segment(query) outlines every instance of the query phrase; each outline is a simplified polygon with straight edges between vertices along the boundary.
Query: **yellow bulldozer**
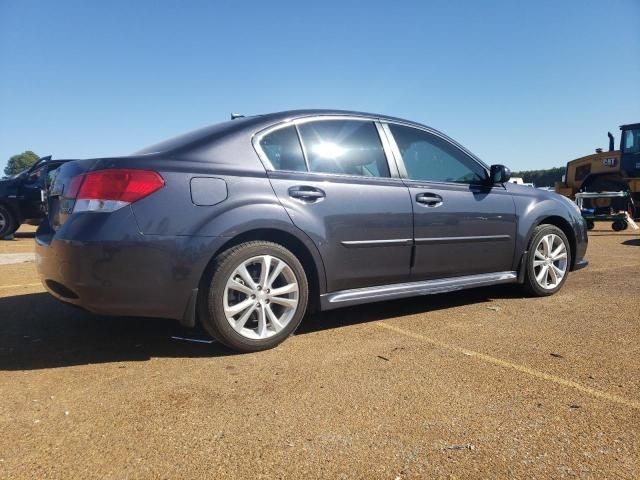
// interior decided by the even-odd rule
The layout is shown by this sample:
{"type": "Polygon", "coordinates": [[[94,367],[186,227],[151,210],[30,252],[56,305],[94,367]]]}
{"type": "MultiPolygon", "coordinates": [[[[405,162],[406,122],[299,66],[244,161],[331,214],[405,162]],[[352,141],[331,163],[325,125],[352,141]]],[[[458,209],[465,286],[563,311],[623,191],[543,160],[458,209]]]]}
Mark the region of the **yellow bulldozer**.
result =
{"type": "Polygon", "coordinates": [[[609,132],[609,150],[605,152],[600,148],[596,149],[596,153],[579,158],[568,162],[565,175],[562,182],[556,182],[554,191],[570,198],[575,198],[576,193],[583,192],[626,192],[625,197],[615,198],[594,198],[586,207],[594,210],[627,211],[632,218],[637,218],[640,213],[640,123],[619,126],[621,133],[620,148],[615,151],[613,135],[609,132]]]}

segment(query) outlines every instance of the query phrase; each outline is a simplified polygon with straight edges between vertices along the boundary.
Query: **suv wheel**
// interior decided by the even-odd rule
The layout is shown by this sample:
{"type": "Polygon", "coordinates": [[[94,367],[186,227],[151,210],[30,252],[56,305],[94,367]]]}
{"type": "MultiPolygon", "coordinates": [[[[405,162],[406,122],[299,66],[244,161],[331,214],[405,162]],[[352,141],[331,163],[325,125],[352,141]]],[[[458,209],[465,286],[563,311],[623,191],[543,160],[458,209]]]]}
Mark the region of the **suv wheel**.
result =
{"type": "Polygon", "coordinates": [[[14,216],[8,208],[0,204],[0,240],[7,236],[12,234],[16,231],[19,226],[17,221],[14,216]]]}
{"type": "Polygon", "coordinates": [[[528,292],[536,296],[546,296],[554,294],[562,287],[568,275],[571,258],[569,243],[563,231],[554,225],[544,225],[537,226],[534,232],[529,247],[524,285],[528,292]]]}
{"type": "Polygon", "coordinates": [[[258,351],[274,347],[291,335],[300,323],[305,313],[308,300],[308,283],[303,267],[295,255],[279,244],[263,241],[251,241],[233,247],[219,255],[215,260],[206,300],[206,306],[200,319],[203,326],[211,335],[229,347],[242,352],[258,351]]]}

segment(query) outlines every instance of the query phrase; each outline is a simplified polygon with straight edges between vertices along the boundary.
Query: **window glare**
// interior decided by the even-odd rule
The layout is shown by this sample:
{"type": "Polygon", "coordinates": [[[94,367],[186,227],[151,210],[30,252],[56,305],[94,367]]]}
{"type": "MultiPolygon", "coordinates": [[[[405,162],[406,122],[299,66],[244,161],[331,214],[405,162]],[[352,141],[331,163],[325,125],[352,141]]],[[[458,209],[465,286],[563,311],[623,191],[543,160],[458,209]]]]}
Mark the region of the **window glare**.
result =
{"type": "Polygon", "coordinates": [[[303,123],[298,126],[302,142],[305,148],[310,171],[320,173],[341,174],[345,175],[379,177],[389,177],[390,173],[385,154],[375,124],[371,121],[347,120],[319,120],[303,123]]]}

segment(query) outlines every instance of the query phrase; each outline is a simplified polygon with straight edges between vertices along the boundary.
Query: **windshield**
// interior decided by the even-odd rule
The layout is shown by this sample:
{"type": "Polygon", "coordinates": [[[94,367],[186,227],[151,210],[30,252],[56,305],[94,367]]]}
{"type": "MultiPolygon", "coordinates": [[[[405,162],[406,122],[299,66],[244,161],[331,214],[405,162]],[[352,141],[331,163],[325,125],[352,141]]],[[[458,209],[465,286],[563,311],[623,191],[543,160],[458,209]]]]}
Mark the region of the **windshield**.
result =
{"type": "Polygon", "coordinates": [[[42,157],[35,162],[34,164],[23,170],[15,174],[8,177],[8,178],[13,179],[26,175],[29,171],[34,170],[47,161],[51,159],[51,155],[46,157],[42,157]]]}
{"type": "Polygon", "coordinates": [[[640,127],[635,129],[625,130],[622,137],[622,151],[625,153],[640,153],[640,127]]]}

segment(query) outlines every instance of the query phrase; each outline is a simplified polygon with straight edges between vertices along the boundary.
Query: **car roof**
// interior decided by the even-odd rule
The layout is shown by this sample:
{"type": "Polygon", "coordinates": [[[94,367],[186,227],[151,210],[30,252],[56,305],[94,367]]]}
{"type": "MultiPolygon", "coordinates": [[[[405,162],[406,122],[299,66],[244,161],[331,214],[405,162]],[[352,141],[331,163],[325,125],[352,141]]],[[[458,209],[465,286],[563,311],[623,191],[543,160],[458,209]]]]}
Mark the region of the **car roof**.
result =
{"type": "Polygon", "coordinates": [[[230,136],[238,133],[253,134],[278,123],[310,116],[351,116],[400,122],[427,128],[423,125],[403,119],[377,114],[346,110],[330,109],[298,109],[240,117],[211,125],[170,138],[137,151],[134,155],[145,155],[173,151],[198,144],[204,141],[210,141],[225,136],[230,136]]]}
{"type": "Polygon", "coordinates": [[[330,109],[297,109],[257,115],[253,117],[243,117],[246,118],[259,118],[268,121],[274,122],[310,116],[334,115],[339,116],[351,116],[371,118],[396,122],[400,122],[430,128],[420,123],[397,117],[374,113],[350,110],[330,109]]]}
{"type": "Polygon", "coordinates": [[[211,144],[219,140],[232,138],[237,135],[248,136],[250,137],[263,130],[282,122],[306,117],[321,116],[341,116],[360,117],[391,122],[396,122],[429,130],[457,146],[486,167],[485,163],[462,145],[453,139],[433,128],[420,123],[400,118],[386,115],[349,110],[331,109],[296,109],[241,117],[215,124],[177,136],[137,151],[132,155],[145,155],[171,153],[197,149],[204,145],[211,144]]]}

